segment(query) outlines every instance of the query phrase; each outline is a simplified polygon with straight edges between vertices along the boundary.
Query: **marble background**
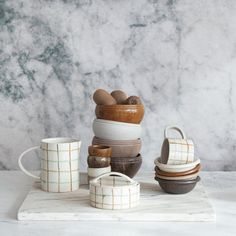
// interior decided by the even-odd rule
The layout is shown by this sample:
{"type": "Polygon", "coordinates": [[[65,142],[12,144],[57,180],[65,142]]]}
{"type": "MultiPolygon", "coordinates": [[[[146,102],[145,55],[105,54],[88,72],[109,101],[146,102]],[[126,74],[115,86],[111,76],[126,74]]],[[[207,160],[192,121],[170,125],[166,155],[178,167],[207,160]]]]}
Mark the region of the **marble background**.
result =
{"type": "MultiPolygon", "coordinates": [[[[87,147],[93,136],[91,125],[94,117],[94,104],[91,97],[96,88],[103,88],[109,90],[122,89],[131,95],[137,95],[141,97],[146,108],[145,118],[143,122],[143,169],[152,170],[154,158],[159,155],[165,126],[169,124],[177,124],[183,127],[188,136],[194,140],[196,145],[196,155],[200,157],[205,170],[236,170],[236,13],[236,1],[232,0],[121,0],[6,0],[0,0],[0,169],[17,169],[17,157],[24,149],[38,144],[43,137],[64,136],[80,137],[83,142],[81,154],[81,169],[86,169],[87,147]]],[[[28,168],[35,169],[39,167],[39,162],[33,154],[25,162],[28,168]]]]}

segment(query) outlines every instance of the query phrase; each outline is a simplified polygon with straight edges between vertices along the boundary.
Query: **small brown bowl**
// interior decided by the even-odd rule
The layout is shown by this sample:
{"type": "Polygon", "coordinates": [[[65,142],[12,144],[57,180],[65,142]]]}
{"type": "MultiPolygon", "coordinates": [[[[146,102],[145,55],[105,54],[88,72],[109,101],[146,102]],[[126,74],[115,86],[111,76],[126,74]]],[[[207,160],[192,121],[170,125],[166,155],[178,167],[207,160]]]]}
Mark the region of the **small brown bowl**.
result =
{"type": "Polygon", "coordinates": [[[184,176],[196,173],[196,172],[200,171],[201,167],[201,166],[199,163],[197,166],[192,169],[187,171],[181,172],[166,172],[161,170],[156,166],[155,168],[156,174],[163,176],[170,177],[177,177],[184,176]]]}
{"type": "Polygon", "coordinates": [[[138,156],[134,157],[115,157],[111,158],[111,170],[113,171],[122,173],[130,177],[131,178],[133,178],[137,173],[140,168],[142,163],[142,159],[140,153],[138,156]]]}
{"type": "Polygon", "coordinates": [[[109,157],[92,156],[88,156],[87,161],[89,168],[102,168],[110,166],[111,158],[109,157]]]}
{"type": "Polygon", "coordinates": [[[92,145],[88,147],[88,152],[90,156],[108,157],[111,157],[112,150],[111,147],[107,146],[99,145],[92,145]]]}
{"type": "Polygon", "coordinates": [[[163,191],[168,192],[166,193],[177,194],[184,194],[189,192],[193,190],[197,183],[198,182],[200,181],[200,177],[199,176],[195,179],[191,180],[166,180],[159,178],[155,177],[155,178],[159,183],[159,184],[163,191]]]}
{"type": "Polygon", "coordinates": [[[134,140],[114,140],[102,139],[95,137],[94,137],[92,141],[92,144],[103,145],[108,146],[112,148],[112,152],[111,157],[136,157],[139,153],[141,149],[141,141],[140,139],[134,140]]]}
{"type": "Polygon", "coordinates": [[[95,111],[96,116],[98,119],[102,119],[115,121],[122,122],[138,124],[142,121],[144,114],[144,106],[141,104],[137,105],[97,105],[95,111]]]}

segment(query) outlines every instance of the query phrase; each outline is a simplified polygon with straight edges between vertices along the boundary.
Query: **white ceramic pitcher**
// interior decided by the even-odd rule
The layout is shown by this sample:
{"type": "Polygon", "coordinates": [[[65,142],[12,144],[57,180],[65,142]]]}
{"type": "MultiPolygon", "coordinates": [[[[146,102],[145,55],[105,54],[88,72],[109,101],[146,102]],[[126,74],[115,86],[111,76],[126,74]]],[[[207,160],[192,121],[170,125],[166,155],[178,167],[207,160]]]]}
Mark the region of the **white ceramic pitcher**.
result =
{"type": "Polygon", "coordinates": [[[41,145],[39,146],[32,147],[23,152],[19,157],[18,162],[20,169],[27,175],[41,181],[41,186],[42,190],[50,192],[67,192],[77,190],[79,187],[79,157],[81,142],[80,140],[69,138],[49,138],[41,140],[41,145]],[[26,170],[22,164],[21,160],[25,154],[31,151],[40,148],[41,150],[41,172],[40,176],[36,176],[26,170]]]}

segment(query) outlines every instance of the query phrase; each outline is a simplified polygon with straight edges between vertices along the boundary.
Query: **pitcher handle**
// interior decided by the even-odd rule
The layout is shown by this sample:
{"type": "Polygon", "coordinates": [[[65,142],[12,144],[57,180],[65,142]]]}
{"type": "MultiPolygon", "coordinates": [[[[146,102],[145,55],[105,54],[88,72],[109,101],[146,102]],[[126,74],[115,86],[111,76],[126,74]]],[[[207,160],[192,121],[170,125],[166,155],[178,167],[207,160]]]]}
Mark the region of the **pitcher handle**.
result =
{"type": "Polygon", "coordinates": [[[40,179],[40,177],[35,175],[34,175],[24,168],[24,166],[23,166],[21,161],[24,155],[29,152],[36,149],[40,148],[40,146],[34,146],[36,147],[32,147],[28,149],[21,153],[21,154],[18,159],[18,164],[21,170],[27,175],[31,177],[36,179],[40,179]]]}

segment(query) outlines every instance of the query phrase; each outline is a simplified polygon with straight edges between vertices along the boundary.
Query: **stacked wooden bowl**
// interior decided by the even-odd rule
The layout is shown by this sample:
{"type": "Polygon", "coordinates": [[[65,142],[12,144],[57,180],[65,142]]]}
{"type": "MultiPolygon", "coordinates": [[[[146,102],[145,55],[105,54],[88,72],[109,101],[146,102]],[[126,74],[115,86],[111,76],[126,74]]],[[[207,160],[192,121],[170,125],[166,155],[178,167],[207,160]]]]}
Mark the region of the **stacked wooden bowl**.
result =
{"type": "Polygon", "coordinates": [[[168,193],[181,194],[187,193],[194,189],[196,185],[200,180],[199,174],[201,167],[200,163],[200,159],[194,157],[194,146],[192,140],[187,139],[185,134],[180,128],[175,126],[173,127],[166,127],[165,134],[165,138],[162,147],[161,157],[157,158],[154,162],[155,164],[155,178],[163,190],[168,193]],[[172,129],[176,130],[181,133],[182,139],[172,138],[167,138],[167,131],[172,129]]]}
{"type": "Polygon", "coordinates": [[[104,90],[100,89],[95,92],[93,98],[97,105],[95,110],[96,118],[93,123],[93,130],[95,135],[92,141],[92,145],[99,145],[111,147],[111,170],[117,172],[122,173],[132,178],[139,170],[142,162],[142,158],[140,154],[141,146],[141,135],[142,129],[140,124],[144,115],[144,107],[138,97],[134,96],[129,97],[122,91],[118,90],[114,91],[110,94],[104,90]]]}

